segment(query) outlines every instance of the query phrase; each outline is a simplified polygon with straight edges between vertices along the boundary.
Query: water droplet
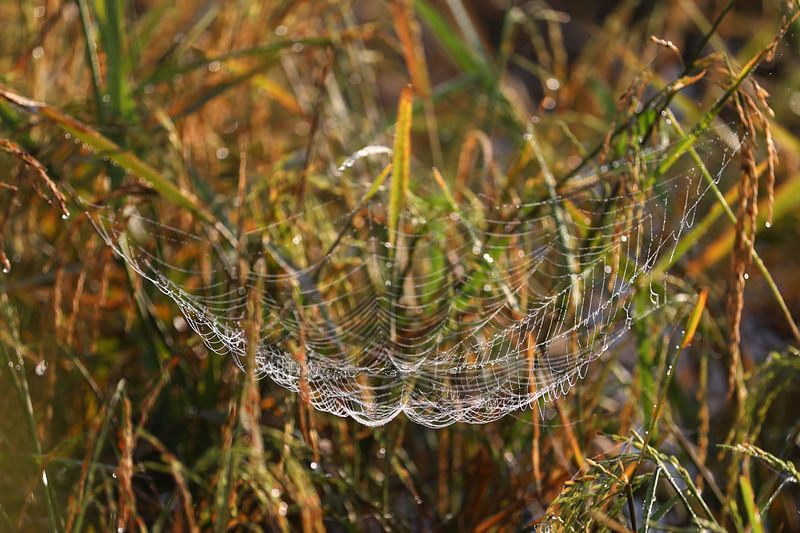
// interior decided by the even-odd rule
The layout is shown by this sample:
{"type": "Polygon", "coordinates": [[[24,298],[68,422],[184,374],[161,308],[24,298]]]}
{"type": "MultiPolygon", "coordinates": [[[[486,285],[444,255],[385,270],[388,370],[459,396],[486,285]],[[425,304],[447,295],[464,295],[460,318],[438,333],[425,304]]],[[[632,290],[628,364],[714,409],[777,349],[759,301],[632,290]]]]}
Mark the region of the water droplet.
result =
{"type": "Polygon", "coordinates": [[[749,279],[749,275],[748,273],[744,273],[743,276],[745,280],[748,280],[749,279]]]}
{"type": "Polygon", "coordinates": [[[288,511],[288,505],[285,501],[281,501],[278,506],[278,511],[281,517],[282,516],[286,516],[286,515],[288,511]]]}
{"type": "Polygon", "coordinates": [[[489,284],[484,284],[483,289],[483,290],[488,292],[491,291],[491,285],[489,284]]]}
{"type": "Polygon", "coordinates": [[[42,376],[46,373],[48,365],[46,360],[41,360],[36,364],[35,369],[34,369],[37,376],[42,376]]]}
{"type": "Polygon", "coordinates": [[[300,235],[295,235],[292,240],[293,244],[298,245],[301,241],[302,239],[300,235]]]}
{"type": "Polygon", "coordinates": [[[376,455],[377,455],[378,458],[382,458],[385,457],[386,453],[386,449],[382,447],[378,450],[376,455]]]}
{"type": "Polygon", "coordinates": [[[627,242],[628,238],[626,235],[624,235],[621,237],[621,241],[623,242],[627,242]]]}
{"type": "Polygon", "coordinates": [[[772,223],[769,221],[768,220],[765,224],[766,228],[768,228],[768,229],[772,227],[772,223]]]}
{"type": "Polygon", "coordinates": [[[70,212],[68,211],[64,212],[63,212],[61,216],[61,219],[64,220],[68,219],[70,216],[70,212]]]}
{"type": "Polygon", "coordinates": [[[45,486],[49,485],[48,484],[48,478],[45,470],[42,473],[42,481],[45,486]]]}
{"type": "Polygon", "coordinates": [[[2,269],[2,273],[7,274],[11,271],[10,270],[9,268],[4,266],[2,269]]]}
{"type": "Polygon", "coordinates": [[[392,285],[392,284],[391,280],[386,280],[385,282],[385,286],[387,286],[387,287],[392,285]]]}
{"type": "Polygon", "coordinates": [[[316,470],[318,467],[318,463],[314,461],[312,461],[309,466],[312,470],[316,470]]]}
{"type": "Polygon", "coordinates": [[[277,487],[273,487],[270,493],[273,498],[279,498],[281,495],[281,490],[277,487]]]}
{"type": "Polygon", "coordinates": [[[491,256],[490,254],[486,253],[483,254],[483,259],[488,263],[490,264],[494,262],[494,260],[491,256]]]}

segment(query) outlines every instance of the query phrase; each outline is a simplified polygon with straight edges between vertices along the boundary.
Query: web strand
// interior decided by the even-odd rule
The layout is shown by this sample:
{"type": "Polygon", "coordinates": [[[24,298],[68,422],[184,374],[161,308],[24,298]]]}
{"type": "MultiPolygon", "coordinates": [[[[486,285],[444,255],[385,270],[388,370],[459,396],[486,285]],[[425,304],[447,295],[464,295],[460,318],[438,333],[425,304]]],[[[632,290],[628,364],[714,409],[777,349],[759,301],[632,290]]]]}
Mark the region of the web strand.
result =
{"type": "MultiPolygon", "coordinates": [[[[133,203],[121,209],[94,207],[89,214],[102,237],[129,266],[175,303],[188,324],[213,353],[230,357],[244,369],[248,294],[258,289],[263,312],[256,361],[258,374],[292,391],[307,390],[315,408],[377,427],[403,413],[415,423],[438,428],[457,422],[484,423],[565,395],[590,371],[591,363],[610,350],[644,312],[652,312],[668,302],[663,280],[652,277],[656,262],[672,253],[683,232],[691,226],[708,186],[692,168],[685,168],[654,183],[638,182],[625,173],[625,165],[614,164],[597,176],[581,176],[556,199],[510,204],[481,195],[457,214],[436,201],[435,191],[417,190],[395,233],[387,225],[386,195],[379,194],[354,210],[320,195],[316,204],[311,196],[301,213],[269,222],[246,234],[248,272],[237,273],[237,251],[220,244],[210,247],[201,223],[183,213],[168,220],[149,219],[133,203]],[[652,306],[637,316],[632,308],[632,295],[647,290],[652,306]],[[559,243],[559,234],[569,236],[571,250],[559,243]]],[[[387,154],[386,147],[366,147],[347,159],[329,179],[348,181],[348,171],[359,159],[387,154]]],[[[723,154],[717,166],[719,177],[731,158],[718,140],[709,139],[710,150],[723,154]]],[[[649,154],[649,166],[658,162],[658,151],[649,154]]]]}

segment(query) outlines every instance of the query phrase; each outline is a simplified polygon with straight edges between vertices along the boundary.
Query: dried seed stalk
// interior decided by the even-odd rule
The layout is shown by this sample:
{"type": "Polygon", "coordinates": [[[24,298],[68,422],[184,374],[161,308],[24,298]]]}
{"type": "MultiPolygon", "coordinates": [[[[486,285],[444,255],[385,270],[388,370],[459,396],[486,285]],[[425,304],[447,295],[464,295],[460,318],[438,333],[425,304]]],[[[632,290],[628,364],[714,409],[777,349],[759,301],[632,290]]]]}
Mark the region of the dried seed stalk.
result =
{"type": "MultiPolygon", "coordinates": [[[[0,137],[0,150],[4,151],[17,158],[34,171],[45,184],[55,199],[64,217],[69,216],[69,212],[66,206],[66,198],[57,187],[48,175],[45,167],[38,160],[28,153],[24,151],[16,144],[0,137]]],[[[53,201],[40,189],[35,181],[31,181],[31,185],[40,197],[49,204],[53,206],[53,201]]]]}
{"type": "Polygon", "coordinates": [[[736,371],[740,363],[741,318],[743,305],[743,295],[745,284],[745,273],[750,264],[754,242],[758,195],[758,174],[755,156],[756,138],[755,118],[759,112],[747,95],[740,91],[736,93],[735,104],[745,138],[740,151],[740,163],[742,175],[739,184],[740,192],[735,237],[731,260],[731,268],[726,309],[730,329],[729,350],[731,357],[729,371],[729,397],[733,393],[736,371]]]}

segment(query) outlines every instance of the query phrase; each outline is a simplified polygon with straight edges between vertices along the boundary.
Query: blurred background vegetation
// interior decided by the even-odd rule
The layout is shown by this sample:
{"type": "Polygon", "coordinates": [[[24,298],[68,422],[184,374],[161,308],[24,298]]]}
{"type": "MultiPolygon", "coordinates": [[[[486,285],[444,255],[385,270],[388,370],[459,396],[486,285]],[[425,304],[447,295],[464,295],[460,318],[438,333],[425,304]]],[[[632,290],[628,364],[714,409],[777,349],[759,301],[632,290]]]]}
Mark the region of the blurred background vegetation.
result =
{"type": "MultiPolygon", "coordinates": [[[[800,37],[797,22],[787,22],[782,40],[772,43],[796,4],[776,0],[728,2],[708,0],[558,2],[499,0],[295,1],[23,0],[0,3],[0,303],[0,529],[12,531],[203,530],[406,531],[629,530],[799,531],[800,354],[792,316],[800,317],[800,210],[800,37]],[[536,163],[515,168],[531,116],[554,173],[566,175],[650,110],[662,110],[688,132],[744,71],[748,78],[718,111],[728,124],[745,119],[734,104],[760,96],[752,80],[769,93],[774,116],[753,117],[760,136],[752,154],[758,175],[769,175],[768,130],[778,148],[774,194],[762,176],[755,248],[766,269],[748,265],[740,329],[732,323],[729,280],[741,232],[715,201],[697,215],[701,231],[687,233],[672,272],[675,304],[641,321],[617,348],[592,365],[588,378],[569,395],[538,410],[516,412],[495,423],[429,430],[398,419],[378,430],[317,412],[267,379],[253,382],[228,359],[209,353],[168,300],[128,271],[99,237],[75,198],[169,195],[193,199],[230,225],[243,224],[235,206],[241,166],[249,184],[277,205],[294,196],[300,181],[328,181],[327,166],[374,142],[389,144],[400,92],[411,81],[416,95],[412,149],[414,169],[438,168],[451,177],[467,166],[471,182],[480,183],[486,172],[538,174],[536,163]],[[672,362],[693,308],[702,313],[693,340],[673,369],[672,362]],[[493,152],[475,166],[477,130],[484,135],[493,152]],[[730,344],[735,329],[742,331],[738,350],[730,344]],[[771,228],[766,225],[767,204],[774,201],[771,228]],[[711,81],[692,79],[705,68],[711,81]],[[708,288],[707,305],[696,295],[708,288]]],[[[733,205],[740,194],[738,162],[719,186],[733,205]]]]}

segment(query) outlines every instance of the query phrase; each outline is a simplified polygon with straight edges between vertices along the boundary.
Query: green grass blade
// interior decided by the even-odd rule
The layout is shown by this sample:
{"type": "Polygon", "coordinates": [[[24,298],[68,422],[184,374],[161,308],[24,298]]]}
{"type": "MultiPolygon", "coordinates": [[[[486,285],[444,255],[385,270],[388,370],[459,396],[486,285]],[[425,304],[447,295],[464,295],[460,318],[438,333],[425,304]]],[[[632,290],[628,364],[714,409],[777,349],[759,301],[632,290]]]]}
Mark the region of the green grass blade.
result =
{"type": "Polygon", "coordinates": [[[102,97],[103,93],[100,70],[100,64],[95,44],[95,37],[88,5],[86,0],[77,0],[80,16],[81,26],[85,42],[85,52],[91,75],[92,83],[97,111],[98,120],[101,124],[105,122],[105,115],[102,97]]]}
{"type": "Polygon", "coordinates": [[[480,73],[482,78],[490,77],[491,70],[489,66],[478,59],[471,48],[459,38],[456,30],[429,4],[423,0],[415,0],[415,8],[420,17],[432,31],[452,59],[464,73],[480,73]]]}
{"type": "Polygon", "coordinates": [[[105,0],[96,4],[97,16],[99,31],[105,57],[106,75],[107,88],[113,116],[120,118],[128,116],[133,109],[133,103],[130,98],[130,89],[126,78],[128,69],[123,40],[125,33],[123,17],[124,13],[124,7],[120,0],[105,0]]]}
{"type": "Polygon", "coordinates": [[[86,471],[85,484],[81,485],[83,489],[77,496],[76,503],[78,507],[78,513],[74,523],[73,531],[83,531],[83,524],[88,506],[88,499],[94,479],[94,474],[100,459],[100,455],[108,433],[111,419],[115,408],[122,395],[126,383],[124,379],[118,382],[115,391],[98,415],[103,417],[102,423],[97,436],[86,471]]]}
{"type": "Polygon", "coordinates": [[[299,44],[308,47],[318,46],[323,47],[331,46],[335,44],[330,38],[320,37],[308,37],[310,38],[278,40],[265,44],[233,51],[217,56],[202,59],[179,65],[169,64],[161,66],[154,71],[136,86],[135,92],[140,92],[148,85],[171,80],[175,76],[185,74],[203,68],[214,62],[223,62],[235,59],[253,57],[276,58],[278,53],[299,44]]]}
{"type": "Polygon", "coordinates": [[[642,524],[639,530],[642,533],[647,533],[649,529],[650,520],[653,519],[653,506],[656,500],[656,492],[660,475],[661,469],[660,467],[656,467],[649,485],[646,497],[643,506],[643,513],[642,524]]]}
{"type": "MultiPolygon", "coordinates": [[[[8,346],[4,343],[0,343],[0,349],[10,369],[9,372],[20,403],[24,410],[35,454],[42,455],[42,446],[38,435],[37,426],[29,385],[25,373],[25,362],[19,349],[8,346]],[[9,352],[14,352],[17,360],[13,361],[9,352]],[[14,371],[15,366],[19,371],[14,371]]],[[[52,490],[47,480],[46,467],[43,464],[40,481],[45,497],[45,501],[48,513],[48,519],[51,530],[55,532],[60,531],[59,522],[55,508],[52,490]]],[[[4,294],[0,301],[5,321],[10,331],[10,338],[17,347],[23,343],[20,338],[15,314],[7,298],[4,294]]]]}
{"type": "Polygon", "coordinates": [[[749,480],[744,474],[739,477],[739,483],[745,508],[747,513],[751,528],[752,533],[764,533],[764,531],[760,515],[756,507],[755,498],[752,486],[749,480]]]}
{"type": "Polygon", "coordinates": [[[579,280],[580,270],[575,252],[573,239],[568,230],[569,216],[562,204],[558,201],[557,182],[547,164],[532,126],[528,130],[528,140],[538,162],[546,185],[552,212],[555,222],[559,245],[564,256],[567,267],[566,269],[571,281],[571,302],[573,309],[577,311],[581,304],[580,297],[582,293],[579,280]]]}

